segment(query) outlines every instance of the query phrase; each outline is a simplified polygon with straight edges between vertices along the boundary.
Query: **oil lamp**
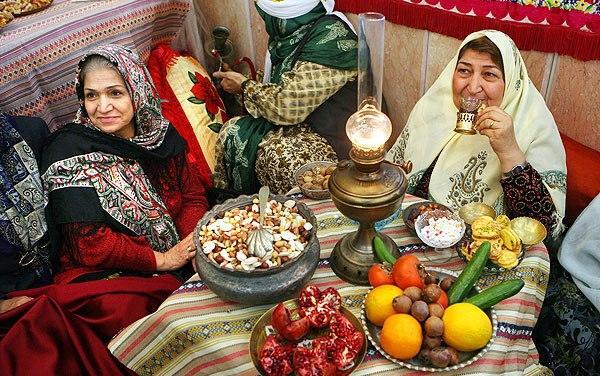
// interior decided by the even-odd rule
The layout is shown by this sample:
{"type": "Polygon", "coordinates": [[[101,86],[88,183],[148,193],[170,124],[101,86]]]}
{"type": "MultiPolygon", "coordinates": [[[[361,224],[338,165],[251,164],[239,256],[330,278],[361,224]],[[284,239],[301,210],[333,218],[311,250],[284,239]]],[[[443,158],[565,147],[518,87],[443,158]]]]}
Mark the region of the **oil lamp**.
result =
{"type": "Polygon", "coordinates": [[[393,164],[384,162],[385,150],[385,143],[392,133],[392,125],[390,120],[381,110],[383,71],[383,49],[385,17],[378,13],[361,13],[358,18],[358,111],[349,118],[346,125],[346,132],[352,144],[350,159],[341,161],[329,179],[328,186],[333,202],[341,213],[359,223],[359,229],[344,236],[335,246],[330,259],[332,269],[340,278],[353,284],[368,285],[368,270],[377,260],[372,247],[374,235],[379,235],[390,250],[397,256],[398,252],[396,244],[390,237],[375,230],[374,223],[388,217],[401,207],[407,185],[407,180],[402,169],[393,164]]]}

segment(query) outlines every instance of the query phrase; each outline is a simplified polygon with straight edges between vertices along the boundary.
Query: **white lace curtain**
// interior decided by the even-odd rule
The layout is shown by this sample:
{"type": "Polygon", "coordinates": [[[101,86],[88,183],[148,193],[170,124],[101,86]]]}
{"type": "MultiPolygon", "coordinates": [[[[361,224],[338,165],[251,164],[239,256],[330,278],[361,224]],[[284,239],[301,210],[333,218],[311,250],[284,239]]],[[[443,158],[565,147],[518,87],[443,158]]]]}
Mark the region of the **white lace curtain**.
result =
{"type": "Polygon", "coordinates": [[[177,50],[182,51],[187,51],[199,61],[204,66],[206,66],[206,60],[203,48],[203,38],[208,35],[210,35],[206,20],[195,0],[190,0],[190,4],[191,8],[185,20],[182,28],[173,42],[172,47],[177,50]]]}

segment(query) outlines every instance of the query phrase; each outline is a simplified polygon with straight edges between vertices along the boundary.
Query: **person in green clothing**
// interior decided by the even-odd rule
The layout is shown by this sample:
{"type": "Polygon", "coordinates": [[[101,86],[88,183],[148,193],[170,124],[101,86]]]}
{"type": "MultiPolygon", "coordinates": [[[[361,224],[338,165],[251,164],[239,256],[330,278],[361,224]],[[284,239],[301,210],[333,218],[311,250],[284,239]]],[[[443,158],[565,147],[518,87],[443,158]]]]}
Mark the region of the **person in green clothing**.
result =
{"type": "Polygon", "coordinates": [[[357,37],[347,19],[340,12],[333,12],[334,0],[287,0],[281,1],[257,0],[256,7],[264,22],[269,37],[268,50],[265,66],[265,78],[262,83],[248,79],[241,74],[233,71],[215,72],[213,76],[221,80],[221,85],[226,92],[242,94],[244,107],[250,115],[230,119],[220,130],[216,150],[217,161],[213,177],[215,186],[247,193],[256,192],[261,185],[267,185],[274,193],[285,193],[294,186],[293,173],[306,162],[321,160],[335,161],[347,158],[351,145],[345,133],[345,122],[356,110],[357,37]]]}

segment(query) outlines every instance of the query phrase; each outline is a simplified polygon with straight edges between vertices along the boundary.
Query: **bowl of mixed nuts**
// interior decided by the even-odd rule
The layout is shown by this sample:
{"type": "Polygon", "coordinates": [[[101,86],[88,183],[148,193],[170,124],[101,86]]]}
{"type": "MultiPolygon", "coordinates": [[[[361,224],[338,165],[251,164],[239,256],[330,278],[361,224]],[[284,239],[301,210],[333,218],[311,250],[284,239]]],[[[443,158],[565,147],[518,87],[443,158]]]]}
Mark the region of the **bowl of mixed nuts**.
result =
{"type": "Polygon", "coordinates": [[[331,175],[336,168],[337,163],[329,161],[317,161],[313,162],[310,162],[302,166],[295,172],[294,176],[295,180],[303,194],[306,197],[318,200],[326,199],[330,197],[330,194],[328,188],[328,181],[331,175]]]}
{"type": "Polygon", "coordinates": [[[304,204],[283,196],[271,195],[267,204],[265,219],[263,225],[272,235],[272,246],[267,250],[248,241],[249,234],[259,227],[259,213],[258,196],[243,196],[228,200],[208,211],[199,222],[194,231],[194,240],[197,250],[195,261],[200,278],[212,291],[223,299],[251,305],[275,303],[293,297],[310,280],[319,262],[320,248],[316,233],[316,218],[309,208],[304,204]]]}

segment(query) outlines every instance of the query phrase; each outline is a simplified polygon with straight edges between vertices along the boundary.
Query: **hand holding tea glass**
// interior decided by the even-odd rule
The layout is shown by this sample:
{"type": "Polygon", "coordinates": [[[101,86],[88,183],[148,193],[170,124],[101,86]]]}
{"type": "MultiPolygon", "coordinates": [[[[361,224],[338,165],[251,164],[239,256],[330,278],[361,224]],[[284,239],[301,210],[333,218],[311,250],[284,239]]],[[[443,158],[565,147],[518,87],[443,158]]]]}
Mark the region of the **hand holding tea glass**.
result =
{"type": "Polygon", "coordinates": [[[491,106],[479,111],[475,124],[476,132],[488,138],[491,146],[500,161],[502,172],[507,172],[518,164],[522,164],[525,160],[525,156],[517,143],[513,123],[511,116],[497,106],[491,106]]]}
{"type": "Polygon", "coordinates": [[[415,230],[419,238],[427,245],[433,248],[436,252],[440,253],[445,252],[449,249],[450,254],[448,258],[441,262],[432,260],[426,257],[427,260],[435,264],[447,262],[452,256],[452,247],[460,241],[464,235],[466,227],[465,223],[459,216],[452,212],[447,210],[441,210],[438,209],[425,212],[418,216],[415,221],[415,230]]]}
{"type": "Polygon", "coordinates": [[[477,119],[478,113],[485,108],[485,105],[481,99],[469,97],[470,98],[461,97],[460,102],[460,108],[457,114],[457,119],[456,126],[454,131],[462,134],[473,135],[477,133],[475,126],[477,119]]]}

